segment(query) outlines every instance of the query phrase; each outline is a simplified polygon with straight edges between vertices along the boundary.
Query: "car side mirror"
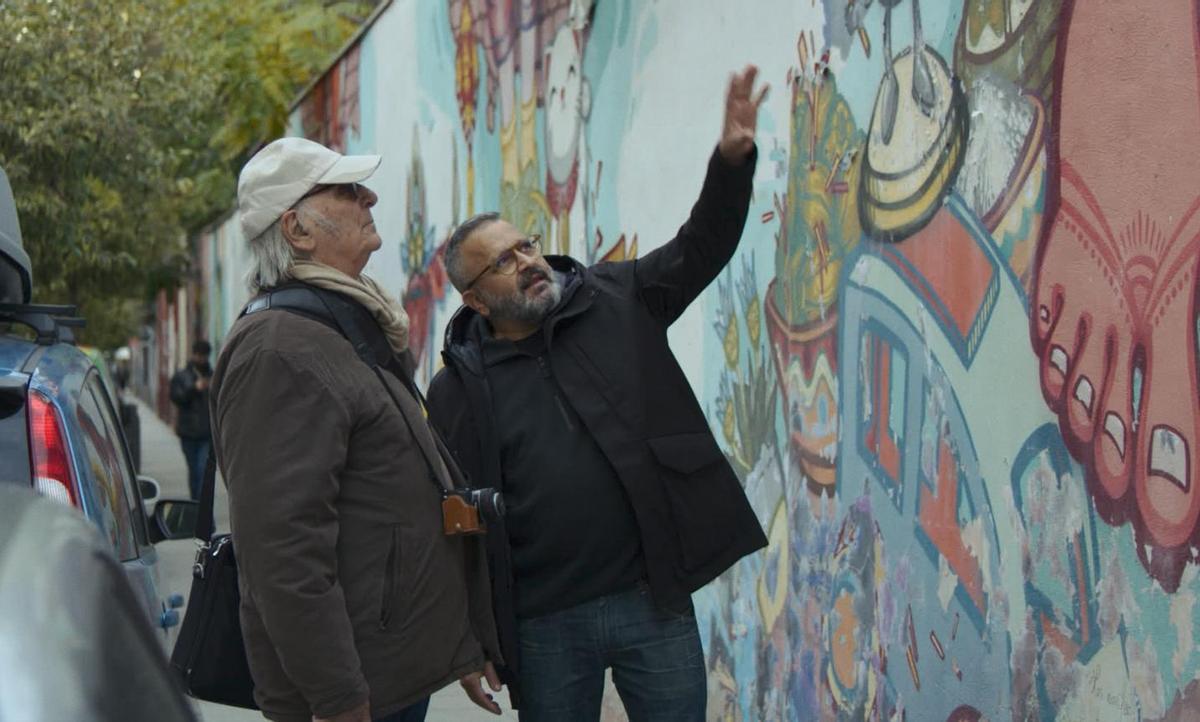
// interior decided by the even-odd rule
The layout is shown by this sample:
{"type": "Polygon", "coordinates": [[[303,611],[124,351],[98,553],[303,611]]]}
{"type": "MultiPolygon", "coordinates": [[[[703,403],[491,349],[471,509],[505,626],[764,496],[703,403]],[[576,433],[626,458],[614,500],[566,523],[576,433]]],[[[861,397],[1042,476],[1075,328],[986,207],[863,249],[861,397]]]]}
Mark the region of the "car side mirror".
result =
{"type": "Polygon", "coordinates": [[[194,537],[198,518],[199,508],[198,502],[191,500],[164,499],[158,502],[153,513],[153,528],[152,535],[156,541],[184,539],[194,537]]]}
{"type": "Polygon", "coordinates": [[[138,486],[143,505],[143,512],[147,517],[151,516],[161,493],[161,487],[158,481],[148,476],[138,475],[137,478],[138,486]]]}
{"type": "Polygon", "coordinates": [[[161,492],[161,487],[158,481],[148,476],[140,475],[137,478],[140,492],[144,502],[151,504],[156,501],[161,492]]]}

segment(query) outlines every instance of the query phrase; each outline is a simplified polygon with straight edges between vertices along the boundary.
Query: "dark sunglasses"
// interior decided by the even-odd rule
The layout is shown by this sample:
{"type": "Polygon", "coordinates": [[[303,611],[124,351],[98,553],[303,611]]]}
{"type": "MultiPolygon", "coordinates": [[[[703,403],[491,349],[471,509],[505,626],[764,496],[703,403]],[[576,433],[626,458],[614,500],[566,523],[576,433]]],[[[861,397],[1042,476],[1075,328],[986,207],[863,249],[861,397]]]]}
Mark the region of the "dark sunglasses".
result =
{"type": "Polygon", "coordinates": [[[296,204],[310,197],[326,191],[332,191],[336,197],[348,200],[357,201],[361,198],[363,188],[360,184],[356,183],[326,184],[316,185],[296,201],[296,204]]]}
{"type": "Polygon", "coordinates": [[[518,264],[517,254],[533,259],[541,256],[540,234],[533,234],[527,238],[520,240],[508,249],[502,252],[463,288],[463,293],[469,290],[485,275],[490,271],[502,275],[511,275],[516,271],[518,264]]]}

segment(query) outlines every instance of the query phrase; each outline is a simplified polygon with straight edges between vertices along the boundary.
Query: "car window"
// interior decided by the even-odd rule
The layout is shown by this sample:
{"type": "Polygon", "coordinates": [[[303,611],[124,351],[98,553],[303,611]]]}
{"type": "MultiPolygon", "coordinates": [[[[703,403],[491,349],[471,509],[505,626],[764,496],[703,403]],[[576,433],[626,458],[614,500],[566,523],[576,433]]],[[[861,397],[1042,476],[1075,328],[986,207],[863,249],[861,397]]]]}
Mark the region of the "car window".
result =
{"type": "Polygon", "coordinates": [[[80,396],[77,411],[91,478],[95,485],[93,497],[96,504],[96,517],[119,559],[126,561],[137,558],[138,552],[130,504],[118,463],[118,446],[120,439],[112,434],[105,418],[105,410],[91,389],[99,383],[97,374],[91,371],[80,396]]]}
{"type": "Polygon", "coordinates": [[[109,398],[115,401],[119,400],[120,391],[109,371],[108,364],[102,352],[93,347],[81,346],[79,348],[92,362],[96,370],[100,376],[101,386],[107,391],[109,398]]]}
{"type": "Polygon", "coordinates": [[[145,546],[149,544],[144,515],[141,509],[141,498],[137,488],[137,477],[119,419],[111,396],[107,389],[112,388],[100,377],[92,376],[87,385],[101,411],[101,417],[105,424],[107,435],[114,453],[112,459],[114,463],[117,475],[121,482],[130,511],[130,517],[137,541],[145,546]]]}
{"type": "Polygon", "coordinates": [[[28,442],[28,428],[23,394],[12,393],[6,394],[0,389],[0,461],[0,484],[18,484],[27,486],[32,483],[30,466],[28,442]]]}

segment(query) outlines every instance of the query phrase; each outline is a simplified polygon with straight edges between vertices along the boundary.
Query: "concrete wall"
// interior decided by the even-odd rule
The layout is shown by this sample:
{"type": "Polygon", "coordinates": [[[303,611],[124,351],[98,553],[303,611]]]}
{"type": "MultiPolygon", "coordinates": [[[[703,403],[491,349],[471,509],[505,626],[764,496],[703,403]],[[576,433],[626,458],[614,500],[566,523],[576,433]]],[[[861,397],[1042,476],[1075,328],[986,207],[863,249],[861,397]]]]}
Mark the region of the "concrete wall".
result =
{"type": "MultiPolygon", "coordinates": [[[[458,302],[442,267],[440,244],[456,221],[491,208],[584,261],[629,257],[663,244],[686,217],[720,128],[724,87],[730,72],[753,61],[774,89],[761,114],[754,200],[740,250],[725,274],[672,328],[672,342],[770,536],[769,549],[744,561],[695,597],[710,671],[710,716],[717,719],[1094,720],[1200,719],[1199,657],[1195,645],[1200,414],[1196,316],[1200,182],[1200,25],[1195,1],[915,0],[525,0],[396,0],[307,96],[294,113],[293,130],[349,152],[382,153],[376,216],[386,243],[367,270],[406,301],[426,376],[437,368],[441,329],[458,302]]],[[[244,246],[228,222],[213,231],[209,324],[218,339],[239,305],[244,246]]]]}

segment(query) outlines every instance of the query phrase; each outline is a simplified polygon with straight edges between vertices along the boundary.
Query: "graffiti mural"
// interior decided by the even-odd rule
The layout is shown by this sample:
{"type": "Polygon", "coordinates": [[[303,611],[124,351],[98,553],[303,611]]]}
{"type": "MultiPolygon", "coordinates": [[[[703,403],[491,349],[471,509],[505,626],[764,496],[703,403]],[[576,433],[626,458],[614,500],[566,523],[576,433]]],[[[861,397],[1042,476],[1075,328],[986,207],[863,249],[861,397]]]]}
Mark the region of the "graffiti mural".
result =
{"type": "Polygon", "coordinates": [[[776,238],[776,276],[767,293],[767,316],[775,365],[784,392],[790,445],[815,491],[833,494],[838,423],[836,334],[837,320],[836,294],[845,257],[857,244],[861,234],[857,210],[860,133],[829,69],[827,56],[811,57],[807,36],[801,35],[797,44],[799,65],[787,71],[792,103],[787,193],[784,198],[775,197],[773,215],[780,217],[776,238]]]}
{"type": "MultiPolygon", "coordinates": [[[[351,152],[381,153],[375,216],[386,246],[367,267],[409,310],[422,382],[438,369],[441,333],[460,300],[447,282],[441,249],[451,228],[472,213],[493,209],[545,240],[546,249],[592,263],[634,258],[671,238],[693,203],[720,127],[722,90],[730,72],[752,61],[775,89],[760,116],[754,196],[740,249],[721,276],[669,331],[676,352],[768,536],[769,544],[694,596],[709,673],[708,718],[715,720],[1200,720],[1200,529],[1199,212],[1200,165],[1188,160],[1200,140],[1200,3],[1196,0],[851,0],[727,2],[716,0],[415,0],[390,4],[295,109],[291,128],[351,152]]],[[[242,274],[245,257],[226,222],[212,262],[226,283],[242,274]]],[[[604,718],[621,719],[619,701],[609,695],[604,718]]]]}
{"type": "MultiPolygon", "coordinates": [[[[434,332],[434,312],[445,298],[449,281],[444,262],[444,240],[439,240],[436,226],[428,223],[427,193],[424,168],[419,149],[419,138],[414,130],[411,165],[406,180],[407,219],[403,244],[401,248],[401,267],[408,279],[401,299],[410,321],[409,329],[410,349],[417,360],[425,362],[427,374],[432,372],[430,342],[434,332]]],[[[453,180],[452,208],[458,209],[456,176],[453,180]]],[[[456,224],[459,220],[457,213],[452,218],[452,224],[456,224]]]]}
{"type": "Polygon", "coordinates": [[[361,134],[360,103],[360,45],[355,43],[341,59],[318,80],[299,105],[299,120],[303,135],[345,153],[348,139],[361,134]]]}
{"type": "Polygon", "coordinates": [[[1061,86],[1055,109],[1056,143],[1052,153],[1054,196],[1053,220],[1039,250],[1031,329],[1034,346],[1041,359],[1041,387],[1072,449],[1087,467],[1089,486],[1101,515],[1112,524],[1131,523],[1142,564],[1166,591],[1177,590],[1185,564],[1196,561],[1200,533],[1200,477],[1194,463],[1200,437],[1200,401],[1196,357],[1196,268],[1200,258],[1198,174],[1180,150],[1200,138],[1200,75],[1196,3],[1168,2],[1152,13],[1132,13],[1118,2],[1075,3],[1061,43],[1061,86]],[[1133,42],[1102,52],[1085,36],[1116,23],[1131,37],[1156,38],[1180,70],[1169,79],[1149,76],[1152,65],[1133,42]],[[1100,93],[1093,79],[1098,72],[1113,79],[1100,93]],[[1109,107],[1101,118],[1094,110],[1102,96],[1109,107]]]}

